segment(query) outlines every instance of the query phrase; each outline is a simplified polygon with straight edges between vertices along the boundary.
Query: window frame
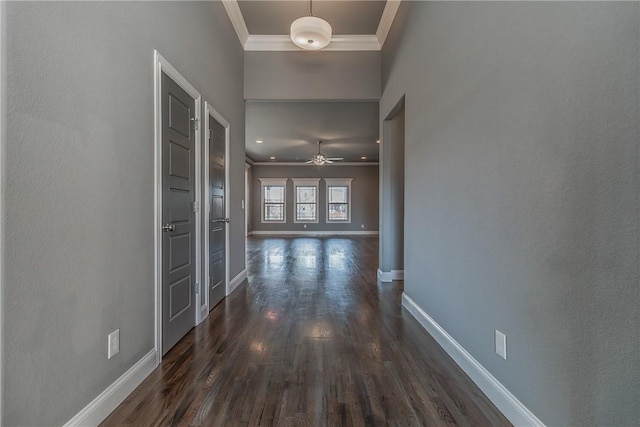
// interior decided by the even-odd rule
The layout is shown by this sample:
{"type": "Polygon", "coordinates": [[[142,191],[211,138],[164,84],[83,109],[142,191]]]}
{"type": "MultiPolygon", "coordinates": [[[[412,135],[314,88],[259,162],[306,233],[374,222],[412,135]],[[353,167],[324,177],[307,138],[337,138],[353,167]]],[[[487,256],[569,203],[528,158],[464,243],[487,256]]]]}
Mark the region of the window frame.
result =
{"type": "Polygon", "coordinates": [[[292,178],[293,182],[294,211],[293,215],[294,223],[319,223],[319,213],[320,215],[319,206],[319,186],[320,178],[292,178]],[[315,196],[316,216],[315,220],[299,220],[297,216],[298,212],[298,205],[297,188],[299,187],[316,187],[315,196]]]}
{"type": "Polygon", "coordinates": [[[261,223],[273,224],[275,223],[279,224],[287,222],[287,208],[286,210],[287,202],[287,184],[288,178],[259,178],[261,185],[261,205],[260,203],[261,211],[261,223]],[[283,195],[283,220],[267,220],[265,217],[266,212],[265,205],[265,188],[269,186],[280,186],[284,188],[283,195]]]}
{"type": "Polygon", "coordinates": [[[353,178],[324,178],[325,182],[326,190],[326,223],[351,223],[352,214],[352,184],[353,178]],[[330,187],[348,187],[348,193],[347,210],[348,214],[346,220],[335,220],[330,219],[329,213],[330,199],[330,187]]]}

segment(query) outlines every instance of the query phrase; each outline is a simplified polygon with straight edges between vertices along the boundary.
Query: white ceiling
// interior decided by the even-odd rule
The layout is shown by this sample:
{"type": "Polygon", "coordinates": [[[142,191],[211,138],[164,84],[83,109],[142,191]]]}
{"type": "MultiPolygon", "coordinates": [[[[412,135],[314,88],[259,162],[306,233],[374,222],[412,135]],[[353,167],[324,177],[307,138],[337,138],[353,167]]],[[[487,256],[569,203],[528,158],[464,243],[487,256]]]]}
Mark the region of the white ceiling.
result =
{"type": "Polygon", "coordinates": [[[274,156],[276,162],[303,162],[310,159],[317,151],[316,140],[323,140],[322,153],[330,157],[343,157],[345,162],[377,162],[379,157],[378,132],[378,102],[280,102],[248,101],[246,105],[246,154],[253,160],[259,162],[271,161],[269,157],[274,156]],[[361,156],[366,156],[367,160],[362,160],[361,156]],[[261,140],[261,145],[255,142],[261,140]]]}
{"type": "MultiPolygon", "coordinates": [[[[324,50],[342,51],[369,50],[381,50],[398,8],[400,0],[314,0],[313,5],[313,14],[326,20],[332,25],[333,31],[332,41],[324,50]]],[[[300,50],[289,38],[290,23],[297,18],[309,15],[309,2],[304,0],[226,0],[223,3],[244,49],[256,51],[277,51],[300,50]]]]}

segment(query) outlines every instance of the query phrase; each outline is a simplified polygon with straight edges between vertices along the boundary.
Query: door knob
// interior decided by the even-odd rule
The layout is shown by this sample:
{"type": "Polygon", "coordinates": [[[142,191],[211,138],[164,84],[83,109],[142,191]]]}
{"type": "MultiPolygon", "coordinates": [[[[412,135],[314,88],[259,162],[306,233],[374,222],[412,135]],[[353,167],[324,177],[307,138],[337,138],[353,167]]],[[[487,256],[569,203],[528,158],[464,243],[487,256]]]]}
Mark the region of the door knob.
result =
{"type": "Polygon", "coordinates": [[[161,226],[163,227],[162,228],[163,232],[168,232],[175,231],[176,227],[174,224],[165,224],[161,226]]]}
{"type": "Polygon", "coordinates": [[[230,218],[226,218],[223,220],[227,223],[230,223],[230,218]]]}

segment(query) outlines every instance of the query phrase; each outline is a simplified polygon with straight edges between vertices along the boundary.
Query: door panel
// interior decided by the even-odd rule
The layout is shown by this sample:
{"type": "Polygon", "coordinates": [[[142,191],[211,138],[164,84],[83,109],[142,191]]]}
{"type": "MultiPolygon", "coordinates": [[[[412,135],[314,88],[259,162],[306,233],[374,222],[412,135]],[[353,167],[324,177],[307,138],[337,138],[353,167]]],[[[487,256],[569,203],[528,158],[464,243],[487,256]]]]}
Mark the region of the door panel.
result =
{"type": "Polygon", "coordinates": [[[172,272],[179,268],[187,266],[191,260],[190,253],[190,238],[189,234],[183,234],[181,235],[170,236],[169,245],[170,262],[169,263],[169,271],[172,272]]]}
{"type": "Polygon", "coordinates": [[[225,128],[211,116],[208,118],[210,131],[209,140],[209,202],[210,210],[209,233],[209,306],[210,310],[222,300],[226,293],[225,262],[225,241],[226,227],[224,194],[225,184],[225,128]]]}
{"type": "Polygon", "coordinates": [[[186,277],[172,284],[170,288],[170,299],[169,320],[173,319],[191,306],[191,293],[189,291],[191,280],[191,276],[186,276],[186,277]]]}
{"type": "Polygon", "coordinates": [[[221,219],[225,218],[224,205],[224,201],[223,197],[213,197],[211,201],[211,218],[214,219],[221,219]]]}
{"type": "Polygon", "coordinates": [[[190,150],[170,140],[169,165],[169,174],[172,176],[189,179],[190,175],[190,164],[189,160],[190,156],[190,150]]]}
{"type": "MultiPolygon", "coordinates": [[[[181,98],[187,103],[182,102],[171,93],[169,93],[169,107],[168,111],[169,115],[169,128],[175,131],[188,139],[191,137],[191,128],[190,121],[193,108],[188,105],[189,101],[185,98],[181,98]]],[[[163,77],[167,75],[163,75],[163,77]]]]}
{"type": "Polygon", "coordinates": [[[192,192],[172,188],[170,190],[169,222],[174,223],[189,223],[193,214],[191,204],[192,192]]]}
{"type": "Polygon", "coordinates": [[[166,231],[162,231],[162,305],[162,349],[163,355],[181,339],[195,324],[195,217],[192,206],[195,199],[195,134],[192,130],[192,119],[195,115],[195,100],[170,78],[162,72],[162,224],[168,226],[166,231]]]}
{"type": "Polygon", "coordinates": [[[216,229],[211,230],[210,237],[210,249],[212,253],[216,253],[224,250],[225,239],[224,226],[216,227],[216,229]]]}

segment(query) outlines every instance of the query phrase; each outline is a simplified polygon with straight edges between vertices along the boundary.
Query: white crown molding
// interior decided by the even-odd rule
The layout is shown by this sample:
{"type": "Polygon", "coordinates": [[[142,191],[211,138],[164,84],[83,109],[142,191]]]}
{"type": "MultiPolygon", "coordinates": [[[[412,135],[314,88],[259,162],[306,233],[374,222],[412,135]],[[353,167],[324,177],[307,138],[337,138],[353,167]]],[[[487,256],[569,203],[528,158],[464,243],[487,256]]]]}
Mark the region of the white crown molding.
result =
{"type": "Polygon", "coordinates": [[[376,32],[376,36],[380,46],[380,50],[383,47],[393,22],[397,12],[400,5],[400,0],[387,0],[378,28],[376,32]]]}
{"type": "MultiPolygon", "coordinates": [[[[254,162],[253,166],[305,166],[310,167],[315,165],[311,163],[297,162],[254,162]]],[[[322,167],[326,166],[330,167],[337,166],[377,166],[380,164],[377,162],[334,162],[336,163],[322,165],[322,167]]]]}
{"type": "Polygon", "coordinates": [[[339,35],[337,36],[333,36],[331,43],[323,50],[334,51],[380,51],[381,46],[376,35],[339,35]]]}
{"type": "Polygon", "coordinates": [[[376,230],[364,231],[357,230],[351,231],[301,231],[297,230],[293,231],[289,230],[288,231],[270,230],[254,230],[251,235],[264,235],[287,236],[325,236],[348,235],[358,236],[361,235],[368,236],[373,235],[377,235],[380,233],[376,230]]]}
{"type": "MultiPolygon", "coordinates": [[[[292,42],[289,35],[250,35],[237,0],[221,0],[224,6],[242,46],[245,51],[304,51],[292,42]]],[[[378,28],[375,35],[337,35],[333,36],[330,44],[321,50],[328,51],[380,51],[383,45],[394,19],[399,6],[400,0],[387,0],[378,28]]]]}
{"type": "Polygon", "coordinates": [[[246,49],[246,43],[250,36],[244,19],[241,11],[238,4],[237,0],[223,0],[222,2],[225,9],[229,17],[238,37],[240,42],[244,49],[246,49]]]}
{"type": "Polygon", "coordinates": [[[245,51],[291,51],[302,50],[296,46],[287,35],[249,35],[248,39],[244,46],[245,51]]]}
{"type": "MultiPolygon", "coordinates": [[[[378,51],[382,48],[376,35],[339,35],[333,36],[329,45],[321,50],[325,51],[378,51]]],[[[305,51],[294,44],[291,40],[289,35],[249,35],[244,47],[245,51],[305,51]]]]}

